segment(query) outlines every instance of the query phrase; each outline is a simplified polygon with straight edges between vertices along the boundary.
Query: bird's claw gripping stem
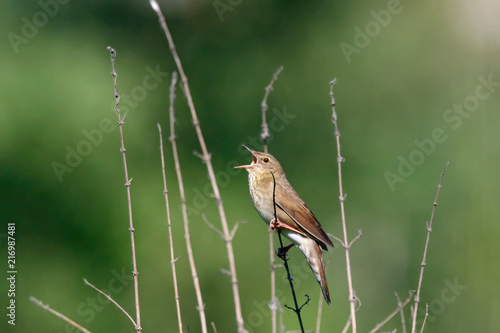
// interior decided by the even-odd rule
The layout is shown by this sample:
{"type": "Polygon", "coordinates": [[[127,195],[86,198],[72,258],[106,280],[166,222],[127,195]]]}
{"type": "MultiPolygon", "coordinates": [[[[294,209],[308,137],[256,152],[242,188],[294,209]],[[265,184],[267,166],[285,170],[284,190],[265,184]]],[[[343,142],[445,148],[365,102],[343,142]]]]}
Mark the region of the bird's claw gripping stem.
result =
{"type": "Polygon", "coordinates": [[[286,261],[286,255],[290,248],[294,246],[294,243],[291,243],[290,245],[280,248],[277,249],[276,254],[278,257],[285,261],[286,261]]]}

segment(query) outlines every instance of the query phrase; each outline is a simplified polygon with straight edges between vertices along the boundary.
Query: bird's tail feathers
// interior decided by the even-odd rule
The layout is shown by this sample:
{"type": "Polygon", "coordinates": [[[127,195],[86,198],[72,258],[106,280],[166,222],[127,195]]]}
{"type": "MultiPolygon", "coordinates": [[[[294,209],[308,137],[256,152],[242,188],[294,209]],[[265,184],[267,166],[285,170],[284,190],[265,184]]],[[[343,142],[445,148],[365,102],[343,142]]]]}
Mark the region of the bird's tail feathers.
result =
{"type": "Polygon", "coordinates": [[[327,282],[325,268],[323,261],[322,252],[321,246],[311,239],[308,239],[308,242],[306,242],[299,247],[303,253],[308,262],[311,269],[321,287],[324,298],[329,305],[331,301],[327,282]]]}

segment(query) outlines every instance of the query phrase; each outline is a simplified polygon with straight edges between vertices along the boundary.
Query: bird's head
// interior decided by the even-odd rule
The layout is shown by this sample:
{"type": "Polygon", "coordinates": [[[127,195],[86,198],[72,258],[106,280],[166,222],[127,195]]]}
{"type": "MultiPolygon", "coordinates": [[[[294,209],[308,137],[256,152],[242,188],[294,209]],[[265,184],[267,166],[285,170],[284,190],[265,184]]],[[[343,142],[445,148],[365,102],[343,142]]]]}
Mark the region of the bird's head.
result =
{"type": "Polygon", "coordinates": [[[272,171],[275,177],[278,178],[284,175],[284,172],[278,160],[268,153],[260,152],[255,151],[244,145],[243,146],[252,154],[253,158],[252,163],[248,165],[244,165],[235,167],[236,168],[243,168],[247,170],[250,174],[258,178],[266,177],[272,178],[271,171],[272,171]]]}

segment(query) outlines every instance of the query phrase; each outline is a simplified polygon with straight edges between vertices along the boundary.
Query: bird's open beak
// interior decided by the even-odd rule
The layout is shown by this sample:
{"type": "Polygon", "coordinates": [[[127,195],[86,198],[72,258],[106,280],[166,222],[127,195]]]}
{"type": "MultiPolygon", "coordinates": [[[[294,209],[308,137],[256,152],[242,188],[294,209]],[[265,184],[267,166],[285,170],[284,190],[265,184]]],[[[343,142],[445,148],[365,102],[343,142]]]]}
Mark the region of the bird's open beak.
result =
{"type": "Polygon", "coordinates": [[[253,163],[249,165],[245,165],[237,166],[234,168],[239,168],[252,169],[255,163],[257,163],[257,156],[254,152],[253,150],[248,147],[244,145],[243,146],[252,154],[253,158],[253,163]]]}

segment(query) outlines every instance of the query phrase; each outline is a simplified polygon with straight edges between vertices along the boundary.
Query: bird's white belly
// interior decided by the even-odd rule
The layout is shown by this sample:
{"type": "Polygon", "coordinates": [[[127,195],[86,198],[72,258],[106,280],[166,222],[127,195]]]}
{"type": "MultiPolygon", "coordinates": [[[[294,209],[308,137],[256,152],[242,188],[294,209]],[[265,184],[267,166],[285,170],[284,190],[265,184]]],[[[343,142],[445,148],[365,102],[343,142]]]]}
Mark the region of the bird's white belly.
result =
{"type": "Polygon", "coordinates": [[[309,239],[300,234],[297,233],[287,229],[282,228],[281,231],[286,238],[287,238],[300,248],[302,251],[302,246],[305,244],[303,243],[309,240],[309,239]]]}

